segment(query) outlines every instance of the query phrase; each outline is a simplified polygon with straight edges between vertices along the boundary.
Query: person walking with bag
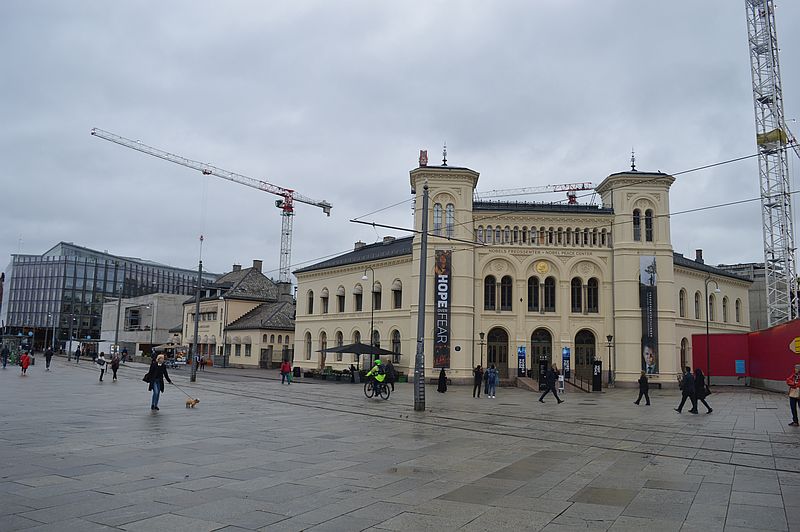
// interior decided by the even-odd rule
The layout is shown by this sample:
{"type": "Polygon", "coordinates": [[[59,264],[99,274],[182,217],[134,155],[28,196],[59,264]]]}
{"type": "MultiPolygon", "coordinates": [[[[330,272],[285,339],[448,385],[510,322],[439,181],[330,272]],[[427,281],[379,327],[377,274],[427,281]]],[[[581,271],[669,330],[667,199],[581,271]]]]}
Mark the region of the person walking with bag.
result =
{"type": "Polygon", "coordinates": [[[148,373],[144,376],[143,380],[149,383],[148,390],[152,391],[151,410],[159,410],[158,404],[160,395],[164,390],[164,379],[171,384],[173,383],[169,377],[167,369],[164,363],[164,355],[160,353],[151,364],[148,373]]]}
{"type": "Polygon", "coordinates": [[[705,399],[710,393],[706,383],[704,375],[701,369],[697,368],[695,370],[695,405],[694,410],[697,411],[697,401],[701,401],[707,409],[707,414],[713,413],[713,409],[708,404],[705,399]]]}
{"type": "Polygon", "coordinates": [[[48,347],[45,353],[46,367],[46,371],[50,370],[51,361],[54,353],[53,352],[52,348],[48,347]]]}
{"type": "Polygon", "coordinates": [[[793,420],[789,425],[795,427],[800,426],[798,422],[798,401],[800,401],[800,364],[796,364],[794,367],[794,372],[786,379],[786,383],[789,387],[788,397],[789,395],[789,402],[793,420]]]}
{"type": "Polygon", "coordinates": [[[480,398],[481,389],[483,377],[483,371],[480,364],[475,367],[473,371],[474,380],[473,393],[473,398],[475,398],[477,393],[477,398],[480,398]]]}
{"type": "Polygon", "coordinates": [[[101,352],[100,355],[96,361],[96,362],[100,367],[100,373],[99,382],[103,382],[103,377],[107,369],[107,361],[106,361],[104,352],[101,352]]]}
{"type": "Polygon", "coordinates": [[[646,401],[646,406],[650,406],[649,389],[649,384],[647,376],[645,371],[642,371],[640,377],[638,381],[639,387],[639,395],[637,399],[633,404],[639,405],[643,395],[646,401]]]}
{"type": "Polygon", "coordinates": [[[120,357],[118,353],[115,353],[112,357],[110,365],[113,375],[112,381],[115,382],[117,381],[117,372],[120,366],[120,357]]]}
{"type": "Polygon", "coordinates": [[[489,398],[495,398],[496,393],[496,389],[499,379],[499,374],[493,363],[487,371],[487,378],[486,376],[487,384],[487,388],[486,393],[489,398]]]}
{"type": "Polygon", "coordinates": [[[680,387],[682,391],[682,399],[679,405],[675,410],[680,414],[687,398],[691,401],[692,407],[689,412],[693,414],[697,414],[695,394],[695,383],[691,368],[687,366],[684,373],[683,377],[680,381],[680,387]]]}
{"type": "Polygon", "coordinates": [[[552,392],[558,403],[559,404],[563,402],[558,396],[556,389],[557,373],[557,369],[554,363],[552,366],[547,369],[545,376],[545,380],[546,386],[545,390],[539,398],[539,402],[544,403],[544,398],[548,393],[552,392]]]}

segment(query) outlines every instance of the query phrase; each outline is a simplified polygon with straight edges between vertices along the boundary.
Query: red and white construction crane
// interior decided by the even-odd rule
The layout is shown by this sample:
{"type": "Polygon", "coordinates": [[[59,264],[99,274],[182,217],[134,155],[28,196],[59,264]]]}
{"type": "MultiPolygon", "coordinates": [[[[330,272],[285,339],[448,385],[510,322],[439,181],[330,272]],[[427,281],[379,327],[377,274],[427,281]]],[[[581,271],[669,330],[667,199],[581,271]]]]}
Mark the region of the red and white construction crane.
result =
{"type": "Polygon", "coordinates": [[[583,182],[577,183],[558,184],[535,187],[530,187],[510,189],[494,190],[483,192],[475,192],[474,197],[474,201],[482,201],[492,198],[505,197],[555,192],[567,192],[568,204],[577,204],[577,198],[576,191],[593,190],[596,186],[590,182],[583,182]]]}
{"type": "Polygon", "coordinates": [[[139,141],[135,141],[94,127],[91,132],[92,135],[161,159],[200,171],[204,175],[211,175],[260,190],[281,197],[275,203],[276,207],[280,208],[282,219],[279,282],[290,283],[290,267],[294,202],[300,202],[321,208],[326,215],[330,216],[332,205],[326,201],[315,200],[298,193],[294,190],[282,187],[244,175],[228,171],[206,163],[196,161],[149,146],[139,141]]]}
{"type": "Polygon", "coordinates": [[[774,6],[773,0],[745,0],[751,68],[759,167],[760,187],[767,301],[767,322],[770,327],[795,318],[798,312],[797,276],[793,224],[791,191],[788,160],[790,146],[800,157],[800,151],[785,122],[774,6]]]}

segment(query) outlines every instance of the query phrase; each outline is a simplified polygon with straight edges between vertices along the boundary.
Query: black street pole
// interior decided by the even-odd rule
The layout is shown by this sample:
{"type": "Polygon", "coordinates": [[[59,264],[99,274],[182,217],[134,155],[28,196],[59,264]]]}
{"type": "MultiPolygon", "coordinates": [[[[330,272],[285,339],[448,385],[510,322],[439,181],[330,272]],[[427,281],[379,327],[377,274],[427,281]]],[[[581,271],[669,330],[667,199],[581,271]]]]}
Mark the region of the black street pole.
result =
{"type": "Polygon", "coordinates": [[[426,183],[423,188],[421,245],[419,273],[418,313],[417,328],[417,340],[414,377],[414,411],[425,411],[425,367],[424,350],[426,295],[427,261],[428,202],[428,187],[426,183]]]}
{"type": "MultiPolygon", "coordinates": [[[[369,345],[374,348],[374,303],[375,303],[374,286],[375,283],[374,278],[375,276],[373,267],[368,266],[365,268],[365,272],[361,279],[365,281],[369,280],[369,278],[366,274],[367,269],[371,271],[372,275],[372,280],[369,293],[370,293],[371,303],[370,330],[369,337],[370,340],[369,345]]],[[[371,369],[373,360],[370,360],[370,367],[371,369]]],[[[370,358],[373,359],[375,355],[370,355],[370,358]]]]}
{"type": "Polygon", "coordinates": [[[197,282],[196,301],[194,323],[194,342],[192,352],[189,353],[192,357],[192,367],[190,379],[190,382],[196,382],[199,360],[197,355],[199,350],[198,339],[199,320],[200,308],[201,283],[202,275],[202,260],[199,261],[197,282]]]}
{"type": "MultiPolygon", "coordinates": [[[[125,271],[123,268],[122,283],[121,285],[119,280],[116,281],[117,295],[117,309],[116,318],[115,339],[114,343],[115,347],[115,351],[117,354],[120,353],[119,344],[119,334],[120,322],[121,306],[122,294],[124,286],[125,276],[125,271]]],[[[118,274],[119,268],[119,264],[115,262],[115,278],[118,274]]]]}

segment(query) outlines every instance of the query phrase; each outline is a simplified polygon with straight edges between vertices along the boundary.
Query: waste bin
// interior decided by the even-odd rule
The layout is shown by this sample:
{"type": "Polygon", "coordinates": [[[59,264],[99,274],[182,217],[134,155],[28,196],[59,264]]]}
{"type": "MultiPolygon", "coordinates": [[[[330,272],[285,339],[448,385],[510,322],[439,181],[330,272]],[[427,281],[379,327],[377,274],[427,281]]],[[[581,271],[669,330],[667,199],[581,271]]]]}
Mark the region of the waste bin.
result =
{"type": "Polygon", "coordinates": [[[302,368],[298,366],[297,366],[293,368],[293,376],[294,378],[298,378],[302,376],[302,368]]]}

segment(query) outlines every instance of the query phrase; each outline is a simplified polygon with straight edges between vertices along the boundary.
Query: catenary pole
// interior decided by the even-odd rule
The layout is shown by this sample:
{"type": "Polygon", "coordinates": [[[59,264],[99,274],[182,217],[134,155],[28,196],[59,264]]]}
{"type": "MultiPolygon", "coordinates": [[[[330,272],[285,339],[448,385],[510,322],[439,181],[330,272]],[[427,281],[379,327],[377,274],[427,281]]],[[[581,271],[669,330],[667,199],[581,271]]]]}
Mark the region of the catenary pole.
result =
{"type": "Polygon", "coordinates": [[[424,349],[425,327],[426,289],[427,265],[427,242],[428,220],[428,186],[426,183],[423,188],[421,249],[420,256],[417,335],[417,343],[415,360],[414,383],[414,411],[425,411],[425,366],[424,349]]]}

